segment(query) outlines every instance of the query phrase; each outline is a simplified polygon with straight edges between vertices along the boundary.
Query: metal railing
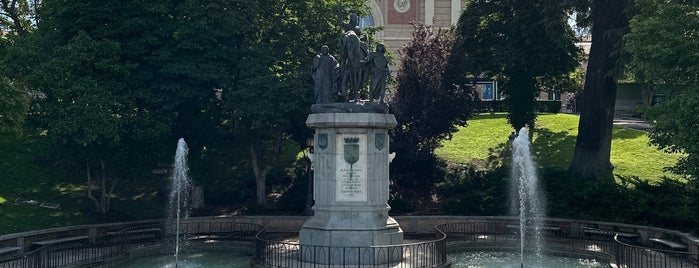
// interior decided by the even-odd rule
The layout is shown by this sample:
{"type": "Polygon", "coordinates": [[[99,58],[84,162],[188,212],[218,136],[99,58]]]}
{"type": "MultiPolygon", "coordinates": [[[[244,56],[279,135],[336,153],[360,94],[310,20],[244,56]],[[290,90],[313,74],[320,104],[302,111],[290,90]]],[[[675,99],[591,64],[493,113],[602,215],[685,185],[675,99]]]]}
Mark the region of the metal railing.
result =
{"type": "MultiPolygon", "coordinates": [[[[591,255],[610,255],[615,249],[614,233],[606,231],[588,228],[564,226],[549,226],[540,226],[537,230],[531,230],[532,234],[535,231],[540,234],[542,249],[547,252],[567,252],[583,254],[587,253],[591,255]]],[[[437,226],[438,229],[443,231],[447,236],[447,240],[450,245],[459,244],[476,248],[484,246],[489,247],[496,244],[498,247],[515,246],[519,247],[520,243],[520,229],[516,222],[467,222],[463,223],[455,223],[445,224],[437,226]]],[[[534,243],[531,236],[528,236],[529,239],[525,241],[526,246],[534,243]]],[[[607,259],[612,256],[606,256],[607,259]]]]}
{"type": "Polygon", "coordinates": [[[437,238],[433,240],[392,245],[361,247],[348,247],[313,245],[302,245],[296,242],[273,241],[265,238],[264,233],[260,233],[256,240],[256,263],[260,266],[293,268],[300,267],[357,267],[361,266],[402,268],[403,267],[417,268],[422,267],[445,267],[448,263],[446,237],[441,231],[437,230],[437,238]]]}
{"type": "Polygon", "coordinates": [[[621,241],[618,236],[615,236],[616,247],[616,251],[614,254],[616,261],[617,267],[650,268],[699,268],[699,254],[682,251],[659,249],[653,249],[636,245],[634,245],[621,241]]]}
{"type": "MultiPolygon", "coordinates": [[[[608,230],[581,227],[561,226],[545,226],[540,229],[544,242],[544,252],[567,253],[574,255],[585,255],[595,258],[603,258],[621,268],[699,268],[698,254],[685,251],[675,251],[637,245],[632,245],[631,240],[638,244],[640,238],[628,233],[620,233],[608,230]]],[[[459,245],[470,247],[474,249],[485,248],[493,248],[518,247],[520,239],[519,228],[513,228],[515,223],[485,221],[481,222],[452,223],[436,226],[445,233],[450,246],[459,245]]]]}
{"type": "MultiPolygon", "coordinates": [[[[261,225],[224,219],[191,219],[180,226],[181,238],[188,243],[198,243],[200,249],[219,247],[224,250],[233,246],[244,246],[247,252],[255,252],[254,258],[258,265],[272,267],[355,267],[361,265],[369,265],[377,267],[439,267],[448,265],[447,251],[465,246],[475,249],[513,247],[518,246],[520,237],[517,222],[508,218],[495,218],[437,225],[436,238],[421,242],[386,246],[364,247],[330,247],[279,241],[267,237],[261,225]]],[[[620,232],[606,225],[601,228],[579,222],[563,220],[551,220],[538,231],[545,237],[545,250],[560,253],[564,252],[595,258],[606,259],[620,267],[629,268],[699,268],[696,240],[682,240],[681,234],[640,226],[619,226],[620,232]],[[667,250],[651,246],[649,239],[659,237],[687,245],[686,250],[667,250]]],[[[59,233],[34,233],[13,239],[24,241],[24,252],[6,257],[0,257],[0,268],[34,268],[94,266],[128,258],[133,253],[156,248],[159,254],[172,249],[158,246],[172,244],[174,226],[161,220],[138,223],[125,223],[121,229],[115,226],[82,228],[78,231],[72,229],[59,233]]],[[[2,246],[15,246],[11,242],[2,246]]]]}
{"type": "MultiPolygon", "coordinates": [[[[0,259],[0,268],[39,268],[62,267],[80,267],[91,266],[128,257],[129,252],[152,246],[164,244],[172,245],[171,241],[175,236],[173,223],[164,222],[159,224],[144,225],[113,232],[107,232],[91,237],[85,236],[67,237],[33,242],[33,247],[31,251],[6,258],[0,259]]],[[[263,230],[262,226],[249,223],[227,222],[184,222],[180,227],[182,241],[190,242],[204,239],[210,245],[223,241],[234,241],[252,247],[255,235],[263,230]]],[[[164,250],[175,250],[168,247],[164,250]]]]}

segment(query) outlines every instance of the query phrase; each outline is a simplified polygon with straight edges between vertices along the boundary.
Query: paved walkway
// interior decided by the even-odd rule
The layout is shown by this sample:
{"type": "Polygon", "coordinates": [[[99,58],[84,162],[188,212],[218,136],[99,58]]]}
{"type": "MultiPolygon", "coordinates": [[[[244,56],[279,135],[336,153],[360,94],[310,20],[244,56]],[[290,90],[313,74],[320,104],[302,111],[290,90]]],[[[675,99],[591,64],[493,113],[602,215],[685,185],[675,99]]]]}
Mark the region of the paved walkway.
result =
{"type": "Polygon", "coordinates": [[[647,122],[642,120],[624,119],[614,119],[613,123],[618,126],[645,131],[649,131],[652,127],[652,125],[651,124],[647,122]]]}

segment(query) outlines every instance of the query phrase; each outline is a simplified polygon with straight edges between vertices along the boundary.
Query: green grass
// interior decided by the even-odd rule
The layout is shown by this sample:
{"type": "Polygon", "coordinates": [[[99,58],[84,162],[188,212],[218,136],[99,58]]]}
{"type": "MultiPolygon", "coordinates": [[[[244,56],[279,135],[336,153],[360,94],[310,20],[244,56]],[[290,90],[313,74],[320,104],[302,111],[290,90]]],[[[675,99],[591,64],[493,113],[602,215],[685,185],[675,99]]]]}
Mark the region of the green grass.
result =
{"type": "Polygon", "coordinates": [[[32,230],[74,225],[159,218],[165,213],[164,202],[166,195],[164,188],[168,182],[165,176],[155,176],[135,178],[120,181],[115,188],[114,197],[111,202],[111,212],[106,215],[96,213],[94,202],[87,198],[85,186],[86,180],[84,172],[77,170],[75,174],[70,174],[46,160],[49,141],[45,135],[29,134],[19,138],[10,134],[0,134],[0,216],[0,234],[20,232],[32,230]],[[61,204],[59,209],[44,208],[39,205],[43,202],[61,204]],[[35,201],[37,203],[15,202],[18,198],[35,201]]]}
{"type": "Polygon", "coordinates": [[[475,159],[480,160],[486,159],[489,154],[489,149],[494,148],[499,144],[507,141],[509,135],[512,131],[512,127],[507,123],[506,114],[482,114],[475,117],[468,121],[468,126],[464,127],[459,127],[459,131],[453,136],[451,140],[443,143],[443,147],[437,148],[436,153],[440,158],[452,162],[468,163],[475,159]]]}
{"type": "MultiPolygon", "coordinates": [[[[653,182],[663,176],[676,177],[662,169],[675,164],[680,155],[665,153],[650,145],[646,133],[638,130],[615,126],[613,130],[611,161],[615,168],[613,174],[627,177],[636,176],[653,182]]],[[[490,152],[501,144],[507,142],[507,137],[512,130],[506,119],[506,114],[485,114],[479,115],[469,120],[468,126],[460,128],[459,132],[455,134],[452,140],[443,142],[444,146],[436,151],[439,157],[448,161],[460,163],[478,162],[487,158],[490,152]]],[[[532,147],[535,153],[537,163],[540,167],[556,169],[567,169],[572,157],[578,130],[578,116],[567,114],[543,114],[538,116],[532,147]]]]}
{"type": "Polygon", "coordinates": [[[10,134],[0,134],[0,216],[0,234],[87,223],[88,219],[84,215],[84,198],[77,198],[83,193],[80,189],[80,179],[61,172],[55,168],[46,166],[41,164],[41,158],[46,155],[47,142],[46,137],[39,135],[26,135],[20,138],[10,134]],[[43,208],[39,206],[42,202],[55,203],[60,204],[60,209],[43,208]],[[15,202],[19,198],[36,201],[36,204],[22,203],[15,202]]]}

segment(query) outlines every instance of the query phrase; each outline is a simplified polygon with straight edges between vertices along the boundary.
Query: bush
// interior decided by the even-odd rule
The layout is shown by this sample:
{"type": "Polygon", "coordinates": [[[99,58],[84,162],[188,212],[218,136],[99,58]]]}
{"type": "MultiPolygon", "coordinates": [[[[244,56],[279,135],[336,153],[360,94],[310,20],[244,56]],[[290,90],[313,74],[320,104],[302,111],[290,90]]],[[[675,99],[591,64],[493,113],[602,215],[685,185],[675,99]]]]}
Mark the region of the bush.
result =
{"type": "Polygon", "coordinates": [[[555,100],[551,101],[537,101],[537,112],[544,113],[559,113],[561,109],[562,103],[560,100],[555,100]]]}
{"type": "Polygon", "coordinates": [[[542,175],[547,192],[549,217],[554,217],[619,222],[698,232],[696,224],[699,219],[699,193],[697,188],[687,183],[665,178],[654,184],[636,177],[629,178],[618,176],[620,183],[601,181],[589,181],[576,179],[566,175],[564,171],[552,170],[545,170],[542,175]]]}
{"type": "MultiPolygon", "coordinates": [[[[477,111],[482,113],[485,112],[508,112],[509,110],[507,106],[503,100],[495,100],[491,101],[481,101],[478,107],[477,111]]],[[[559,100],[550,101],[546,100],[544,101],[538,100],[540,101],[536,101],[536,111],[540,113],[560,113],[561,109],[562,102],[559,100]]]]}
{"type": "Polygon", "coordinates": [[[460,215],[484,215],[488,216],[497,215],[502,215],[507,212],[508,199],[507,194],[508,184],[506,167],[502,166],[487,173],[482,171],[477,170],[474,166],[468,165],[462,165],[458,166],[450,166],[444,181],[438,184],[438,191],[443,200],[443,209],[445,213],[460,215]]]}

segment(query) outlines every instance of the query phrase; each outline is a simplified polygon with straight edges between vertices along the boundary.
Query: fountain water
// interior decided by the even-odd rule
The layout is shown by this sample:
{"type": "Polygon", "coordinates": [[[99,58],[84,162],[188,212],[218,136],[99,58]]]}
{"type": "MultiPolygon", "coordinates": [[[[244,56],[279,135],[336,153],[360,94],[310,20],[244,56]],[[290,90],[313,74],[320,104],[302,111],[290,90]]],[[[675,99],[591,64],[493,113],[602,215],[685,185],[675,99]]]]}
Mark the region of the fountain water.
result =
{"type": "Polygon", "coordinates": [[[541,231],[543,224],[543,219],[545,214],[543,200],[539,193],[536,168],[530,150],[530,144],[528,132],[527,128],[522,128],[512,143],[512,172],[511,176],[513,193],[511,193],[513,200],[513,210],[516,209],[519,215],[520,249],[520,265],[524,267],[524,249],[529,246],[534,249],[537,256],[541,256],[542,250],[542,244],[541,231]],[[532,245],[527,245],[527,241],[531,241],[532,245]]]}
{"type": "Polygon", "coordinates": [[[187,164],[188,148],[183,138],[178,140],[174,162],[169,199],[168,222],[174,221],[175,231],[175,250],[174,254],[175,262],[175,267],[177,267],[180,249],[180,224],[181,220],[188,218],[190,210],[188,201],[191,187],[191,181],[188,175],[188,166],[187,164]]]}

